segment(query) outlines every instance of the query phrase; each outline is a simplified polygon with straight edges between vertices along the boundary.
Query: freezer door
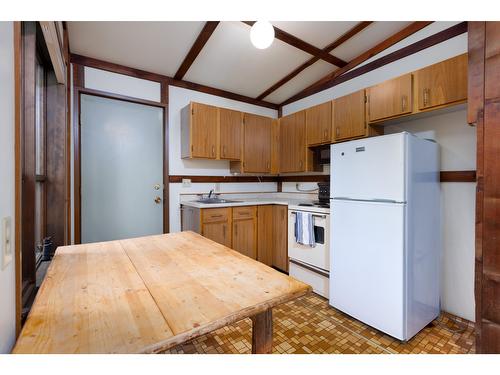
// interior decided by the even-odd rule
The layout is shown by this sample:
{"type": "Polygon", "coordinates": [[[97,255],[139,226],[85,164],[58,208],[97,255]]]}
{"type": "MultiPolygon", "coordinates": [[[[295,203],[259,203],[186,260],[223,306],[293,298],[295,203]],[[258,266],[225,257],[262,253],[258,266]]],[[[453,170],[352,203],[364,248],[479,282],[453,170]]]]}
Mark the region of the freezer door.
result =
{"type": "Polygon", "coordinates": [[[343,197],[352,199],[371,200],[381,199],[402,202],[406,201],[405,192],[405,141],[408,133],[402,133],[374,137],[331,145],[331,198],[343,197]]]}
{"type": "Polygon", "coordinates": [[[405,339],[404,313],[405,309],[404,288],[404,230],[405,204],[346,201],[332,200],[331,213],[331,230],[330,305],[373,327],[401,340],[405,339]]]}

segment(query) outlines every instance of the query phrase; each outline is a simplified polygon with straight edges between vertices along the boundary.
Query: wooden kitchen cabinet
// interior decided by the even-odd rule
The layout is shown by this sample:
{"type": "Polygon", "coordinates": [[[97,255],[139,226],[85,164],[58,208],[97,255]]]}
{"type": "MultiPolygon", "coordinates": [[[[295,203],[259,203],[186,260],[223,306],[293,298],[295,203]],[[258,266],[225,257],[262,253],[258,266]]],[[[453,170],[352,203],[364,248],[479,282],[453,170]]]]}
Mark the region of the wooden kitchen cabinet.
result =
{"type": "Polygon", "coordinates": [[[258,232],[257,236],[258,240],[257,253],[257,260],[269,266],[273,266],[273,251],[275,247],[275,239],[274,216],[274,205],[262,205],[258,207],[257,224],[258,232]]]}
{"type": "Polygon", "coordinates": [[[363,137],[367,135],[365,116],[365,94],[364,90],[360,90],[349,95],[337,98],[333,102],[333,125],[334,133],[333,135],[334,141],[347,140],[347,139],[363,137]]]}
{"type": "Polygon", "coordinates": [[[228,247],[231,247],[232,242],[231,223],[231,208],[210,208],[201,210],[201,233],[203,236],[228,247]]]}
{"type": "Polygon", "coordinates": [[[241,162],[231,162],[231,172],[236,173],[271,173],[271,153],[272,129],[273,119],[271,118],[252,114],[244,113],[243,118],[243,154],[241,162]]]}
{"type": "Polygon", "coordinates": [[[232,236],[232,248],[237,251],[253,259],[257,259],[257,210],[256,206],[246,206],[242,207],[233,207],[232,236]]]}
{"type": "Polygon", "coordinates": [[[182,158],[193,158],[218,159],[218,141],[217,136],[218,132],[219,110],[217,107],[199,103],[192,102],[181,110],[181,154],[182,158]]]}
{"type": "Polygon", "coordinates": [[[281,270],[288,272],[288,246],[287,242],[288,234],[288,207],[284,205],[273,205],[273,231],[274,235],[273,242],[274,244],[272,254],[272,265],[281,270]]]}
{"type": "Polygon", "coordinates": [[[307,139],[307,145],[310,146],[318,145],[332,142],[332,102],[330,101],[325,103],[311,107],[306,109],[305,116],[307,139]]]}
{"type": "Polygon", "coordinates": [[[414,78],[416,102],[416,110],[420,111],[467,100],[467,69],[468,61],[467,54],[463,54],[427,67],[414,72],[414,78]]]}
{"type": "Polygon", "coordinates": [[[299,172],[313,171],[318,170],[318,166],[314,165],[313,160],[313,152],[307,147],[306,140],[306,122],[305,124],[306,115],[305,111],[300,111],[290,115],[280,118],[280,173],[299,172]]]}
{"type": "Polygon", "coordinates": [[[367,111],[368,122],[373,122],[393,117],[410,113],[413,111],[412,100],[412,74],[407,74],[402,76],[386,81],[374,86],[370,87],[366,90],[367,101],[366,105],[367,111]]]}
{"type": "Polygon", "coordinates": [[[233,160],[241,160],[242,129],[243,113],[238,111],[222,108],[220,108],[220,132],[219,130],[220,138],[220,159],[233,160]]]}

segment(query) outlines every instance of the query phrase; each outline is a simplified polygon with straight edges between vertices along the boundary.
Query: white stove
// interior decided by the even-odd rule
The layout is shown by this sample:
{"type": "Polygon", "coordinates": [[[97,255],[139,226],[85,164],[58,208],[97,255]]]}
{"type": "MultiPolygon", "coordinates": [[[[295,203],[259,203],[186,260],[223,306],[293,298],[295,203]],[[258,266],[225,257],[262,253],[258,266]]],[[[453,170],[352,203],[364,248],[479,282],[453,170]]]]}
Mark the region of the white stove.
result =
{"type": "Polygon", "coordinates": [[[288,245],[289,267],[289,275],[312,286],[314,292],[328,299],[329,295],[329,281],[330,259],[329,255],[330,231],[330,208],[320,204],[311,202],[306,204],[289,205],[288,210],[288,245]],[[304,212],[312,214],[314,228],[315,246],[309,246],[298,243],[295,238],[295,224],[297,212],[304,212]]]}

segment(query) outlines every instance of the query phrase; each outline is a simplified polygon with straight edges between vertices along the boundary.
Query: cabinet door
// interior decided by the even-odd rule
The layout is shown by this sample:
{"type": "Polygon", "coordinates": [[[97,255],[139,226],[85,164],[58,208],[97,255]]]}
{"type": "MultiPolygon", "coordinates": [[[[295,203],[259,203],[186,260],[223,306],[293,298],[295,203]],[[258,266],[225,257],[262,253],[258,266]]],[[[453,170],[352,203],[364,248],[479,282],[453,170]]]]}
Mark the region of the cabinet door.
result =
{"type": "Polygon", "coordinates": [[[415,80],[418,111],[467,99],[467,63],[468,65],[467,53],[430,66],[415,72],[415,80]]]}
{"type": "Polygon", "coordinates": [[[202,234],[203,236],[212,240],[228,247],[231,247],[231,232],[230,227],[228,222],[215,222],[213,223],[206,223],[202,224],[202,234]]]}
{"type": "Polygon", "coordinates": [[[305,171],[306,157],[306,142],[305,111],[301,111],[281,118],[280,121],[280,172],[301,172],[305,171]]]}
{"type": "Polygon", "coordinates": [[[272,255],[272,265],[277,268],[282,270],[288,272],[288,252],[287,239],[288,237],[287,206],[280,205],[276,205],[273,207],[274,237],[274,243],[272,255]]]}
{"type": "Polygon", "coordinates": [[[366,135],[365,108],[365,97],[364,90],[362,90],[336,99],[335,98],[333,106],[333,113],[334,139],[335,141],[361,137],[366,135]]]}
{"type": "Polygon", "coordinates": [[[220,109],[220,159],[239,160],[241,159],[242,127],[242,112],[221,108],[220,109]]]}
{"type": "Polygon", "coordinates": [[[243,164],[243,172],[254,173],[270,173],[271,169],[271,139],[272,119],[267,117],[244,113],[244,140],[243,145],[244,149],[243,164]]]}
{"type": "Polygon", "coordinates": [[[256,220],[253,218],[251,219],[233,220],[233,233],[232,248],[237,251],[253,259],[257,259],[257,247],[256,224],[256,220]]]}
{"type": "Polygon", "coordinates": [[[412,112],[412,74],[406,74],[406,75],[383,82],[367,89],[368,122],[370,122],[405,114],[412,112]]]}
{"type": "Polygon", "coordinates": [[[258,206],[257,225],[257,237],[258,241],[257,260],[269,266],[273,265],[273,250],[275,245],[274,236],[274,205],[266,205],[264,206],[258,206]]]}
{"type": "Polygon", "coordinates": [[[306,109],[306,120],[307,142],[308,146],[327,143],[331,143],[332,113],[332,103],[331,101],[306,109]]]}
{"type": "Polygon", "coordinates": [[[191,103],[190,132],[191,148],[191,157],[196,158],[202,158],[217,159],[217,136],[218,114],[218,108],[216,107],[199,103],[191,103]]]}

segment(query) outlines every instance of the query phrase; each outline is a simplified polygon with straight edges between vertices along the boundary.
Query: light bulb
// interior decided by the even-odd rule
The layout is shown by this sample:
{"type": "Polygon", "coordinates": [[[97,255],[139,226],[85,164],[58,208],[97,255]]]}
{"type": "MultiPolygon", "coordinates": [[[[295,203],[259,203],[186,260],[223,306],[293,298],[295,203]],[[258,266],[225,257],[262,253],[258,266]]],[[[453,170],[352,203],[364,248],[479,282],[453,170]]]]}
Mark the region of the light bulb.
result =
{"type": "Polygon", "coordinates": [[[272,43],[274,39],[274,29],[270,22],[266,21],[257,21],[252,25],[250,33],[250,38],[252,43],[256,48],[261,49],[265,49],[269,47],[272,43]]]}

